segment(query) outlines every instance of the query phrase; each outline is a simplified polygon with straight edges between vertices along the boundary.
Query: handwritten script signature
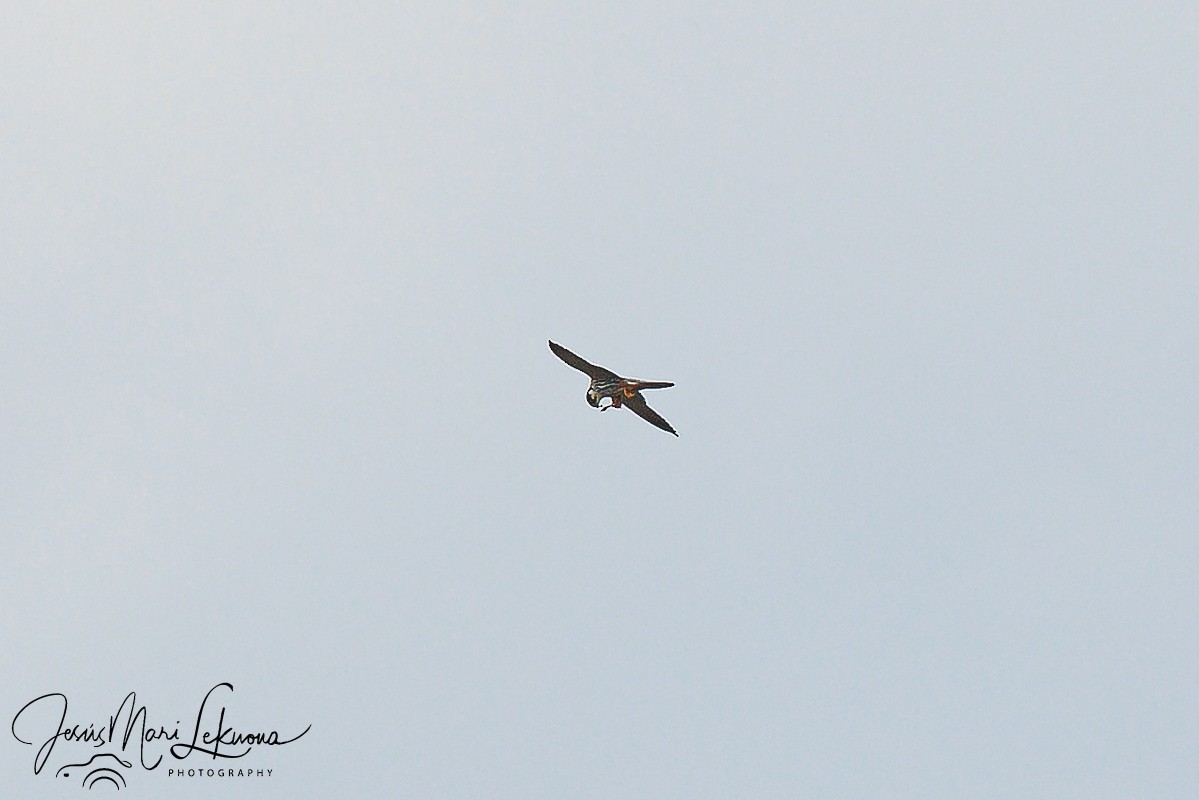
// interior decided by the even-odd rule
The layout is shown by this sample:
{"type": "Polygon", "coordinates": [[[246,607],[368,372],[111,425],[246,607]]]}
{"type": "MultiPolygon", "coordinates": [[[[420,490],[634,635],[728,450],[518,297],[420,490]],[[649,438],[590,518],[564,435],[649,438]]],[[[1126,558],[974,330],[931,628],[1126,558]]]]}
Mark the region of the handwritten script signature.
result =
{"type": "Polygon", "coordinates": [[[149,756],[153,763],[147,761],[146,747],[158,741],[171,742],[169,753],[174,759],[182,760],[196,753],[216,759],[237,759],[247,755],[257,746],[276,746],[289,744],[301,738],[311,729],[311,725],[290,738],[282,737],[277,730],[241,732],[225,724],[226,705],[213,697],[219,690],[233,693],[232,683],[222,682],[209,689],[201,702],[190,732],[190,743],[182,737],[178,721],[169,729],[163,725],[152,726],[146,705],[138,705],[135,691],[128,694],[106,723],[67,723],[68,702],[66,694],[56,692],[42,695],[23,706],[13,719],[11,729],[14,737],[23,744],[32,745],[37,741],[42,741],[34,759],[34,773],[39,774],[59,741],[84,742],[98,748],[119,743],[121,751],[127,750],[131,742],[136,742],[140,765],[150,771],[160,766],[164,755],[149,756]],[[45,714],[45,707],[57,712],[58,723],[50,736],[42,739],[26,730],[35,727],[34,717],[45,714]],[[219,703],[219,713],[213,709],[219,703]]]}

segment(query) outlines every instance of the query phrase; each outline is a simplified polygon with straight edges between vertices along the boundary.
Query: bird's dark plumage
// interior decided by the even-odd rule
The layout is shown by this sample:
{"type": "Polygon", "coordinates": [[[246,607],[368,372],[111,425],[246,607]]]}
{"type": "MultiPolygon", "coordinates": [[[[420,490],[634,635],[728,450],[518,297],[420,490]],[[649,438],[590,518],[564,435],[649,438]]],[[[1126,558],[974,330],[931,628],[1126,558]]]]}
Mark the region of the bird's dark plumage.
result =
{"type": "Polygon", "coordinates": [[[588,375],[591,379],[586,397],[588,403],[601,410],[626,405],[640,417],[657,427],[678,437],[677,433],[670,424],[647,405],[640,391],[644,389],[670,388],[674,383],[662,381],[645,381],[621,377],[603,367],[592,364],[558,344],[549,341],[550,350],[566,364],[588,375]],[[601,407],[599,402],[605,397],[610,400],[610,405],[601,407]]]}
{"type": "Polygon", "coordinates": [[[634,396],[625,400],[623,404],[643,419],[655,426],[676,436],[678,435],[674,428],[662,417],[649,407],[643,397],[639,394],[635,394],[634,396]]]}
{"type": "Polygon", "coordinates": [[[563,347],[549,340],[549,346],[552,352],[568,365],[586,374],[593,379],[607,378],[620,379],[616,374],[606,369],[592,364],[563,347]]]}

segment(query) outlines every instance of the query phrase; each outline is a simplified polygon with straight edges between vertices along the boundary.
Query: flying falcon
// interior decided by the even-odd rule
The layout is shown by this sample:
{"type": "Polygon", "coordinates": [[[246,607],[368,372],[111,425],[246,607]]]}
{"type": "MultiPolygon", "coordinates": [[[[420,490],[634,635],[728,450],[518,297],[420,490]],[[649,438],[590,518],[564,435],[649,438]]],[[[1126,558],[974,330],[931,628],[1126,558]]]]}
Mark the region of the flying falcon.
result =
{"type": "Polygon", "coordinates": [[[603,367],[594,365],[554,342],[549,340],[550,350],[568,365],[588,375],[591,380],[586,395],[588,404],[603,411],[626,406],[643,419],[655,426],[674,435],[679,436],[668,422],[649,407],[640,392],[644,389],[655,389],[672,387],[675,383],[659,381],[645,381],[619,376],[603,367]],[[610,405],[600,406],[601,398],[609,398],[610,405]]]}

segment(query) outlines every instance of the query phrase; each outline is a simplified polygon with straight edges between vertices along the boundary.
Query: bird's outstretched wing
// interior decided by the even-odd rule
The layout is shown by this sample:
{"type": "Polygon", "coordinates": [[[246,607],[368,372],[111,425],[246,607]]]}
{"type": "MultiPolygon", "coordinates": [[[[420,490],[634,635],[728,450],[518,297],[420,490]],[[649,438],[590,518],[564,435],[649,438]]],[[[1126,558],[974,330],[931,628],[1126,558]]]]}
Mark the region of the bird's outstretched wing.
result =
{"type": "Polygon", "coordinates": [[[549,347],[553,353],[568,365],[588,375],[592,378],[620,378],[616,374],[602,367],[592,364],[558,344],[549,340],[549,347]]]}
{"type": "Polygon", "coordinates": [[[663,430],[677,436],[679,435],[668,422],[648,406],[645,400],[639,393],[631,397],[624,400],[623,405],[631,410],[646,421],[663,430]]]}

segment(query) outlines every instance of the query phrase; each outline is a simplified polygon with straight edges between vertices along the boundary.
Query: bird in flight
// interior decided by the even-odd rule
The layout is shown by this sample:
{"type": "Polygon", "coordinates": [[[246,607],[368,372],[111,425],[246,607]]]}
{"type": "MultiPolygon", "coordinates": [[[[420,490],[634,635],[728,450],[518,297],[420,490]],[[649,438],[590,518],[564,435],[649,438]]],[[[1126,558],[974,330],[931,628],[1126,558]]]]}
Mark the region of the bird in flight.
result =
{"type": "Polygon", "coordinates": [[[672,387],[675,383],[660,381],[646,381],[619,376],[607,369],[590,363],[560,345],[549,340],[549,349],[568,365],[588,375],[591,380],[586,395],[588,404],[603,411],[623,405],[651,424],[678,437],[677,432],[668,422],[649,407],[640,392],[644,389],[655,389],[672,387]],[[604,398],[609,398],[609,405],[601,406],[600,401],[604,398]]]}

